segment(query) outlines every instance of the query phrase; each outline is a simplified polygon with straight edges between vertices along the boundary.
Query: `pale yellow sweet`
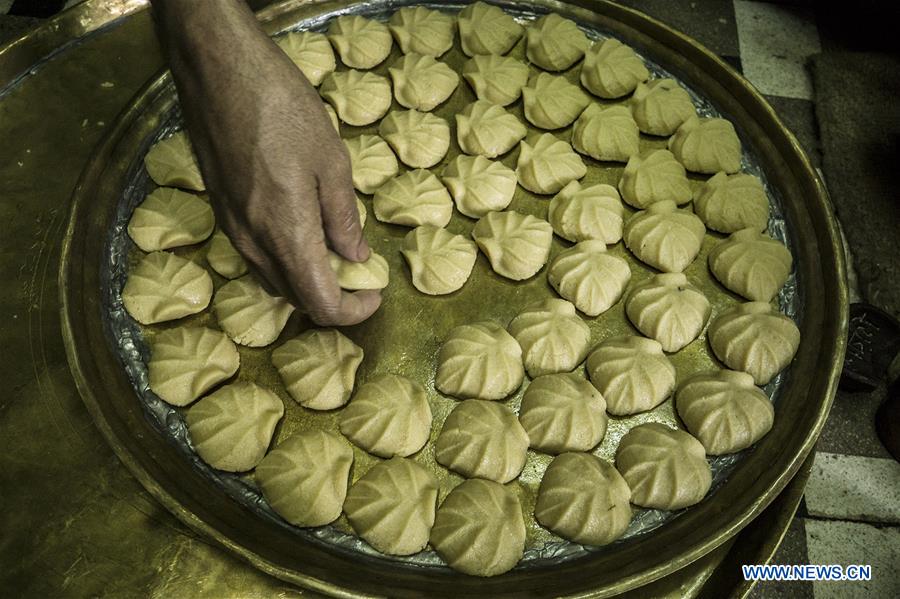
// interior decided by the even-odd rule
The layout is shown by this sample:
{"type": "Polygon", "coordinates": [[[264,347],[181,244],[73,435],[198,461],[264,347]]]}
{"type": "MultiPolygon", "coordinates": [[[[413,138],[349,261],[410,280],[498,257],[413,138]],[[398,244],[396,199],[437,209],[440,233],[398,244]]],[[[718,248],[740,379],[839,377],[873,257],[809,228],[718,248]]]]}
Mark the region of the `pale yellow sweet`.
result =
{"type": "Polygon", "coordinates": [[[363,349],[335,329],[311,329],[287,341],[272,352],[271,359],[291,397],[304,407],[316,410],[331,410],[342,406],[347,403],[354,387],[356,372],[364,357],[363,349]]]}
{"type": "Polygon", "coordinates": [[[357,137],[345,140],[351,163],[353,185],[359,191],[366,194],[371,194],[396,175],[399,171],[399,165],[396,157],[387,143],[377,135],[364,134],[357,137]]]}
{"type": "Polygon", "coordinates": [[[460,12],[457,20],[462,50],[467,56],[484,55],[496,55],[507,54],[522,36],[525,29],[499,7],[481,2],[476,2],[469,5],[460,12]]]}
{"type": "Polygon", "coordinates": [[[478,100],[467,106],[455,116],[457,127],[457,140],[463,152],[472,155],[481,155],[491,159],[510,151],[527,134],[527,128],[516,116],[508,112],[501,106],[482,100],[478,100]]]}
{"type": "Polygon", "coordinates": [[[647,209],[633,215],[626,223],[623,234],[625,245],[641,261],[664,272],[681,272],[694,261],[700,250],[705,233],[705,227],[700,219],[690,211],[678,209],[672,201],[661,201],[651,204],[647,209]]]}
{"type": "Polygon", "coordinates": [[[741,144],[733,126],[728,120],[720,118],[711,118],[692,116],[679,126],[675,133],[668,141],[668,148],[688,171],[712,174],[723,171],[729,174],[738,172],[741,167],[741,144]]]}
{"type": "Polygon", "coordinates": [[[485,100],[501,106],[506,106],[514,102],[520,97],[522,88],[527,84],[529,73],[528,66],[516,58],[493,55],[479,55],[468,60],[464,63],[462,72],[463,76],[472,88],[479,100],[485,100]]]}
{"type": "Polygon", "coordinates": [[[622,475],[632,492],[631,502],[637,506],[666,510],[678,510],[699,503],[706,495],[711,485],[711,470],[702,444],[688,433],[657,423],[647,423],[632,428],[621,440],[616,453],[616,468],[622,475]]]}
{"type": "Polygon", "coordinates": [[[632,98],[633,117],[641,132],[652,135],[661,136],[670,136],[689,118],[696,114],[696,109],[688,92],[673,79],[661,78],[638,84],[632,98]]]}
{"type": "Polygon", "coordinates": [[[625,302],[625,308],[628,318],[642,334],[658,341],[665,352],[677,352],[697,338],[703,329],[710,316],[711,308],[709,301],[702,292],[691,284],[683,273],[664,273],[655,275],[633,287],[629,292],[625,302]]]}
{"type": "Polygon", "coordinates": [[[354,126],[364,126],[375,122],[386,114],[391,105],[392,96],[390,83],[386,78],[368,71],[348,70],[331,73],[324,80],[320,88],[320,93],[334,108],[341,121],[354,126]]]}
{"type": "Polygon", "coordinates": [[[567,300],[549,298],[527,305],[510,323],[506,328],[519,344],[522,349],[524,365],[529,376],[533,378],[546,374],[572,371],[583,361],[587,354],[591,336],[589,326],[577,316],[575,306],[567,300]]]}
{"type": "Polygon", "coordinates": [[[212,269],[217,273],[225,278],[232,279],[245,275],[248,271],[248,265],[241,255],[234,247],[227,235],[223,231],[219,230],[212,235],[209,243],[206,256],[207,261],[212,269]]]}
{"type": "Polygon", "coordinates": [[[709,266],[714,276],[728,289],[752,301],[769,302],[776,296],[787,280],[792,269],[792,257],[790,251],[780,242],[752,228],[736,231],[712,249],[709,255],[709,266]]]}
{"type": "Polygon", "coordinates": [[[521,506],[514,492],[506,486],[487,480],[474,479],[465,481],[453,489],[438,509],[430,538],[431,544],[440,557],[452,568],[469,575],[486,577],[499,575],[513,568],[519,561],[524,553],[526,532],[521,506]]]}
{"type": "Polygon", "coordinates": [[[618,185],[624,201],[635,208],[644,209],[657,202],[668,200],[680,205],[689,202],[692,196],[690,185],[684,168],[669,150],[653,150],[644,156],[634,155],[629,159],[618,185]]]}
{"type": "Polygon", "coordinates": [[[490,212],[478,221],[472,231],[472,235],[479,247],[489,260],[494,271],[502,276],[516,281],[528,279],[537,274],[548,260],[552,241],[552,229],[549,223],[536,217],[511,211],[490,212]]]}
{"type": "Polygon", "coordinates": [[[773,427],[774,411],[772,403],[763,391],[754,385],[753,377],[746,373],[727,370],[697,374],[682,382],[676,394],[675,403],[678,414],[690,433],[700,440],[708,455],[720,455],[734,453],[749,447],[761,439],[773,427]]]}
{"type": "Polygon", "coordinates": [[[560,296],[572,302],[578,310],[590,316],[597,316],[612,307],[621,297],[631,277],[631,271],[626,260],[608,253],[604,242],[599,240],[585,240],[557,255],[551,263],[547,279],[560,296]]]}
{"type": "Polygon", "coordinates": [[[231,339],[240,345],[251,347],[263,347],[272,343],[277,339],[295,308],[284,298],[269,295],[249,274],[228,282],[218,289],[213,300],[213,308],[220,326],[231,339]]]}
{"type": "Polygon", "coordinates": [[[197,191],[205,191],[205,185],[190,140],[185,131],[179,131],[164,139],[153,144],[144,158],[144,165],[150,177],[157,185],[175,187],[197,191]]]}
{"type": "Polygon", "coordinates": [[[452,47],[455,27],[452,17],[437,10],[433,10],[423,6],[407,6],[395,11],[390,18],[388,26],[398,45],[405,54],[416,53],[436,57],[443,55],[452,47]]]}
{"type": "Polygon", "coordinates": [[[434,445],[435,459],[441,465],[468,478],[483,478],[505,484],[518,476],[524,467],[529,441],[528,436],[512,411],[500,403],[475,399],[468,399],[458,404],[447,417],[434,445]]]}
{"type": "Polygon", "coordinates": [[[542,72],[533,75],[522,91],[525,118],[532,124],[543,129],[557,129],[570,125],[590,103],[589,97],[582,91],[580,87],[571,83],[564,77],[542,72]]]}
{"type": "Polygon", "coordinates": [[[373,200],[373,207],[376,218],[382,222],[414,227],[426,224],[442,227],[448,224],[452,216],[453,204],[450,194],[437,177],[426,169],[416,169],[407,172],[387,182],[376,191],[373,200]]]}
{"type": "Polygon", "coordinates": [[[534,21],[526,31],[526,53],[528,60],[544,70],[553,71],[561,71],[566,70],[582,58],[589,47],[590,42],[584,32],[579,29],[575,22],[552,12],[534,21]]]}
{"type": "Polygon", "coordinates": [[[199,401],[186,411],[185,419],[192,447],[205,462],[214,468],[229,472],[243,472],[253,469],[264,457],[272,438],[275,427],[284,414],[284,404],[274,393],[253,383],[239,382],[222,387],[199,401]]]}
{"type": "Polygon", "coordinates": [[[646,81],[649,76],[649,72],[643,62],[633,49],[614,38],[609,38],[601,42],[594,43],[586,52],[580,75],[581,84],[592,93],[602,98],[611,99],[623,97],[633,92],[639,83],[646,81]]]}
{"type": "Polygon", "coordinates": [[[587,168],[578,154],[574,152],[569,144],[547,132],[538,137],[520,142],[520,152],[517,162],[516,172],[520,183],[526,190],[539,194],[556,194],[569,182],[580,179],[587,173],[587,168]]]}
{"type": "Polygon", "coordinates": [[[444,168],[441,179],[451,193],[458,211],[467,216],[474,218],[480,218],[492,211],[500,211],[508,207],[512,200],[516,189],[517,179],[515,172],[498,161],[492,161],[479,155],[473,156],[459,155],[444,168]]]}
{"type": "Polygon", "coordinates": [[[353,451],[348,443],[337,434],[320,430],[296,432],[266,455],[255,470],[255,480],[266,500],[275,512],[291,524],[302,527],[320,526],[331,523],[339,517],[347,492],[349,472],[353,462],[353,451]]]}
{"type": "Polygon", "coordinates": [[[367,220],[367,213],[365,205],[360,198],[356,195],[355,201],[360,223],[360,228],[364,228],[367,220]]]}
{"type": "Polygon", "coordinates": [[[800,332],[793,320],[778,312],[768,302],[750,302],[737,305],[723,312],[711,322],[707,334],[714,353],[728,368],[749,373],[760,387],[766,384],[791,363],[800,343],[800,332]]]}
{"type": "Polygon", "coordinates": [[[577,242],[594,239],[602,241],[606,244],[615,244],[622,238],[624,208],[617,190],[610,185],[600,184],[583,187],[578,181],[573,181],[564,187],[551,201],[548,208],[548,219],[555,233],[568,241],[577,242]]]}
{"type": "Polygon", "coordinates": [[[444,102],[452,95],[459,83],[459,76],[452,68],[430,56],[413,53],[403,55],[391,65],[388,70],[393,82],[394,95],[398,103],[404,107],[426,112],[432,110],[444,102]]]}
{"type": "Polygon", "coordinates": [[[149,388],[152,392],[171,405],[180,406],[188,405],[211,388],[234,375],[239,368],[240,358],[236,347],[224,333],[205,327],[184,326],[161,331],[152,340],[151,358],[147,364],[149,388]]]}
{"type": "Polygon", "coordinates": [[[626,336],[605,340],[587,358],[586,369],[593,385],[600,391],[607,403],[607,411],[614,416],[625,416],[653,409],[670,396],[675,387],[675,368],[666,357],[658,341],[639,336],[626,336]]]}
{"type": "Polygon", "coordinates": [[[430,113],[425,113],[414,110],[393,111],[384,118],[379,125],[378,132],[388,143],[402,162],[412,168],[429,168],[436,165],[446,156],[450,141],[450,130],[447,121],[430,113]]]}
{"type": "Polygon", "coordinates": [[[350,487],[344,505],[344,511],[355,532],[378,551],[390,555],[409,555],[424,549],[427,544],[435,518],[438,490],[438,484],[433,475],[422,466],[408,459],[397,457],[375,465],[350,487]]]}
{"type": "Polygon", "coordinates": [[[757,177],[747,174],[728,175],[723,172],[719,172],[704,183],[694,196],[694,211],[704,222],[708,228],[724,233],[733,233],[742,229],[749,228],[759,232],[767,229],[769,214],[769,201],[761,182],[757,177]]]}
{"type": "Polygon", "coordinates": [[[491,321],[483,321],[471,324],[461,325],[453,329],[439,350],[435,387],[438,391],[461,399],[476,398],[488,400],[501,400],[520,387],[524,377],[521,348],[514,338],[501,326],[491,321]]]}
{"type": "Polygon", "coordinates": [[[477,246],[463,236],[451,233],[445,229],[430,225],[423,225],[414,229],[407,234],[401,251],[409,266],[414,287],[421,292],[430,295],[444,295],[459,290],[468,280],[477,257],[477,246]]]}
{"type": "Polygon", "coordinates": [[[578,118],[574,126],[572,140],[573,147],[579,152],[601,161],[609,161],[628,162],[631,157],[639,154],[639,130],[628,108],[620,105],[604,107],[594,103],[587,107],[578,118]]]}
{"type": "Polygon", "coordinates": [[[314,87],[318,87],[326,76],[335,70],[336,64],[334,53],[330,43],[324,34],[310,31],[291,31],[275,39],[277,44],[301,71],[314,87]]]}
{"type": "Polygon", "coordinates": [[[556,454],[568,451],[589,451],[601,442],[607,430],[606,404],[600,393],[583,376],[573,373],[559,373],[541,376],[534,379],[524,393],[519,413],[519,420],[528,435],[532,448],[545,453],[556,454]]]}
{"type": "Polygon", "coordinates": [[[328,29],[328,38],[340,57],[342,62],[349,67],[357,69],[371,69],[384,61],[390,53],[392,46],[392,40],[390,32],[387,26],[377,21],[356,15],[344,15],[331,20],[328,29]]]}
{"type": "Polygon", "coordinates": [[[201,312],[208,306],[213,292],[212,279],[206,270],[191,261],[171,253],[159,251],[150,253],[143,257],[129,273],[121,294],[123,304],[129,315],[142,324],[153,324],[177,319],[201,312]]]}
{"type": "Polygon", "coordinates": [[[624,479],[611,464],[593,455],[582,453],[565,453],[552,460],[541,481],[535,507],[535,517],[539,523],[562,537],[581,544],[598,546],[609,544],[622,536],[629,526],[632,516],[630,503],[631,491],[624,479]]]}
{"type": "Polygon", "coordinates": [[[336,275],[339,286],[343,289],[352,291],[361,290],[383,289],[389,284],[389,266],[385,258],[371,250],[368,259],[362,262],[355,262],[347,259],[329,250],[328,252],[329,264],[336,275]]]}
{"type": "Polygon", "coordinates": [[[161,187],[153,191],[135,208],[127,227],[128,234],[138,247],[145,252],[149,252],[198,243],[209,237],[213,231],[215,224],[215,219],[208,201],[203,197],[173,188],[161,187]]]}

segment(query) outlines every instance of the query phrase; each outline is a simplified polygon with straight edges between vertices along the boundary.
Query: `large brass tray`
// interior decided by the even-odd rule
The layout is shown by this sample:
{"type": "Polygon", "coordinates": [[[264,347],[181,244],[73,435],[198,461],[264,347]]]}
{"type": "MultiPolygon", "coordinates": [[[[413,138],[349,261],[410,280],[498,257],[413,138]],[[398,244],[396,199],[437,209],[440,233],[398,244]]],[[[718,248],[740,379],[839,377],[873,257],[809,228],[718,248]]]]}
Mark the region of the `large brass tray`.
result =
{"type": "MultiPolygon", "coordinates": [[[[278,527],[266,527],[193,471],[147,422],[122,371],[104,337],[99,293],[107,232],[130,167],[129,160],[157,130],[173,99],[166,78],[156,80],[124,114],[96,153],[76,191],[60,277],[66,344],[76,381],[99,426],[141,482],[171,510],[191,525],[208,533],[266,571],[308,587],[334,593],[414,594],[425,589],[456,595],[473,592],[493,594],[608,594],[626,590],[674,571],[725,542],[756,515],[781,491],[811,448],[831,401],[843,351],[846,299],[840,250],[824,191],[796,143],[760,97],[720,61],[662,25],[621,7],[594,5],[595,12],[556,3],[544,3],[563,13],[572,11],[640,47],[704,94],[739,125],[761,159],[768,179],[782,197],[800,271],[803,344],[777,407],[776,428],[717,492],[715,497],[644,538],[638,538],[605,552],[545,568],[520,569],[490,581],[473,580],[440,568],[417,568],[356,555],[301,540],[278,527]]],[[[334,7],[329,3],[283,2],[261,14],[270,29],[277,30],[301,16],[334,7]]]]}

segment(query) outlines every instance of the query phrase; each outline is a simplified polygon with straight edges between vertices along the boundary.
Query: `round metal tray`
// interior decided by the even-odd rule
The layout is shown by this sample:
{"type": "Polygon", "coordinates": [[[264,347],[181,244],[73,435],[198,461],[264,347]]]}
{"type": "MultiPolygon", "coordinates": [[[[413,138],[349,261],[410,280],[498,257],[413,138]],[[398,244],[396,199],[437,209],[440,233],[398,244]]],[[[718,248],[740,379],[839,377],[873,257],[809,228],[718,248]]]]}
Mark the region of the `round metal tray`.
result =
{"type": "MultiPolygon", "coordinates": [[[[630,589],[677,570],[729,539],[766,506],[786,484],[812,446],[829,407],[843,350],[846,298],[840,248],[823,188],[794,140],[757,93],[720,61],[677,33],[641,15],[613,5],[592,5],[593,10],[544,1],[540,5],[609,31],[638,48],[701,92],[736,123],[760,160],[767,178],[782,198],[799,271],[803,342],[779,401],[775,429],[732,473],[714,497],[653,532],[596,553],[547,567],[522,568],[491,580],[472,579],[441,568],[422,568],[355,554],[303,539],[252,516],[194,470],[148,423],[125,375],[103,335],[103,302],[99,296],[106,257],[107,234],[135,157],[163,124],[175,100],[167,78],[157,79],[120,118],[83,175],[75,195],[61,273],[65,339],[73,372],[88,406],[115,449],[147,488],[182,519],[216,538],[264,570],[282,578],[331,593],[350,592],[400,595],[420,592],[457,594],[582,594],[605,595],[630,589]]],[[[271,31],[337,8],[337,3],[285,2],[268,9],[261,16],[271,31]]]]}

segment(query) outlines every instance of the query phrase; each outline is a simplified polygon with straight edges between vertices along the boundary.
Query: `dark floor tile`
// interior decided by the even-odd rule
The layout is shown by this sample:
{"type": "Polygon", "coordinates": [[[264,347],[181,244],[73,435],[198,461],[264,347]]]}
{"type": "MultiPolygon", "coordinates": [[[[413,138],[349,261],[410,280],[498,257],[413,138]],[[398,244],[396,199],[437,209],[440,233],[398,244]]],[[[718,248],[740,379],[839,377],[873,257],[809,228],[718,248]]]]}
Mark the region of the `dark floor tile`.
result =
{"type": "Polygon", "coordinates": [[[814,166],[821,167],[821,145],[815,113],[815,107],[812,101],[807,100],[766,95],[766,98],[784,123],[798,139],[801,145],[809,156],[814,166]]]}
{"type": "Polygon", "coordinates": [[[743,74],[743,68],[741,60],[739,56],[730,56],[724,55],[719,57],[727,63],[739,73],[743,74]]]}
{"type": "Polygon", "coordinates": [[[835,398],[830,414],[820,437],[817,447],[817,451],[872,457],[887,458],[891,457],[880,442],[875,432],[874,421],[875,414],[886,393],[886,385],[881,386],[871,393],[860,392],[852,393],[839,390],[835,398]]]}
{"type": "Polygon", "coordinates": [[[18,37],[25,32],[43,22],[43,19],[32,17],[5,15],[7,16],[0,16],[0,45],[4,44],[18,37]]]}
{"type": "MultiPolygon", "coordinates": [[[[790,525],[781,544],[770,563],[775,564],[796,565],[809,563],[806,540],[805,520],[796,516],[790,525]]],[[[812,582],[790,581],[760,581],[754,587],[749,595],[749,599],[772,599],[776,598],[805,599],[813,597],[812,582]]]]}
{"type": "Polygon", "coordinates": [[[7,13],[11,15],[45,18],[52,16],[61,11],[65,5],[65,0],[15,0],[7,13]]]}
{"type": "Polygon", "coordinates": [[[738,39],[732,0],[619,0],[620,3],[643,12],[694,38],[707,47],[714,53],[720,55],[735,56],[739,55],[738,39]]]}

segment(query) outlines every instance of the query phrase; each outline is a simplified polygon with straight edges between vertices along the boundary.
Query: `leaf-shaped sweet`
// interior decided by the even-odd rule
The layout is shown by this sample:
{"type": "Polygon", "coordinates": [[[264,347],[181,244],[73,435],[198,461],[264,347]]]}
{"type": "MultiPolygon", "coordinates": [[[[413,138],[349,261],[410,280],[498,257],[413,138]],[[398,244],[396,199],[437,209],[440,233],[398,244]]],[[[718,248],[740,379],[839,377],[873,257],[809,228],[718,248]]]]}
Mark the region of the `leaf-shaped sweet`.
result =
{"type": "Polygon", "coordinates": [[[431,544],[440,557],[452,568],[466,574],[486,577],[499,575],[513,568],[521,558],[525,549],[526,532],[521,504],[511,489],[492,481],[475,479],[465,481],[453,489],[438,509],[430,538],[431,544]]]}
{"type": "Polygon", "coordinates": [[[445,229],[429,225],[422,225],[409,232],[405,238],[402,253],[410,268],[413,285],[421,292],[430,295],[442,295],[451,293],[461,288],[469,278],[477,256],[477,249],[474,243],[462,236],[451,233],[445,229]]]}
{"type": "Polygon", "coordinates": [[[537,274],[548,260],[552,238],[552,229],[549,223],[541,219],[513,211],[489,212],[477,222],[472,232],[473,237],[490,262],[493,270],[500,275],[513,280],[525,280],[537,274]]]}
{"type": "Polygon", "coordinates": [[[645,156],[633,155],[628,161],[618,184],[618,188],[625,202],[638,209],[644,209],[654,203],[667,200],[672,201],[679,205],[689,202],[692,196],[690,185],[684,168],[668,150],[655,150],[645,156]]]}
{"type": "Polygon", "coordinates": [[[579,117],[574,126],[572,142],[576,150],[597,160],[626,162],[639,153],[639,130],[631,115],[631,111],[625,106],[617,105],[604,108],[597,104],[591,104],[579,117]]]}
{"type": "Polygon", "coordinates": [[[432,415],[423,385],[403,377],[391,374],[382,374],[368,381],[360,387],[347,407],[342,410],[339,417],[340,432],[356,445],[372,454],[385,458],[398,456],[405,457],[417,452],[426,444],[431,432],[432,415]]]}
{"type": "Polygon", "coordinates": [[[711,174],[723,171],[730,174],[738,172],[741,167],[741,145],[733,125],[728,120],[720,118],[711,118],[692,116],[685,121],[668,141],[668,148],[688,171],[711,174]]]}
{"type": "Polygon", "coordinates": [[[503,399],[520,387],[524,377],[521,348],[514,338],[496,323],[488,321],[465,325],[461,325],[453,329],[439,351],[435,388],[441,392],[461,399],[474,398],[493,400],[503,399]]]}
{"type": "Polygon", "coordinates": [[[380,552],[391,555],[409,555],[424,549],[428,542],[435,517],[438,489],[437,481],[429,471],[412,460],[397,457],[375,465],[350,487],[344,505],[344,510],[351,525],[358,535],[380,552]]]}
{"type": "Polygon", "coordinates": [[[648,134],[660,136],[670,136],[689,118],[696,114],[696,109],[688,92],[673,79],[662,78],[639,84],[635,90],[632,99],[633,117],[641,132],[648,134]]]}
{"type": "Polygon", "coordinates": [[[373,203],[376,218],[382,222],[414,227],[426,224],[442,227],[448,224],[452,215],[453,203],[448,191],[435,175],[425,169],[416,169],[407,172],[387,182],[375,192],[373,203]]]}
{"type": "Polygon", "coordinates": [[[215,227],[215,220],[212,209],[207,201],[199,196],[173,188],[161,187],[148,194],[144,201],[135,208],[127,227],[128,234],[141,250],[149,252],[198,243],[209,237],[215,227]]]}
{"type": "Polygon", "coordinates": [[[284,414],[284,404],[274,393],[253,383],[241,382],[224,386],[199,401],[188,410],[185,416],[191,443],[198,455],[208,464],[216,469],[231,472],[244,472],[252,469],[263,459],[273,436],[275,426],[284,414]]]}
{"type": "Polygon", "coordinates": [[[335,329],[313,329],[304,332],[281,345],[272,352],[271,359],[291,397],[302,406],[317,410],[328,410],[340,407],[347,403],[353,390],[356,372],[363,359],[363,350],[335,329]]]}
{"type": "Polygon", "coordinates": [[[619,98],[633,92],[639,83],[646,81],[649,76],[649,71],[633,49],[614,38],[609,38],[601,42],[595,43],[586,52],[580,75],[581,84],[592,93],[602,98],[610,99],[619,98]]]}
{"type": "Polygon", "coordinates": [[[716,372],[700,373],[689,378],[680,385],[676,394],[675,404],[679,415],[689,432],[700,440],[708,455],[720,455],[734,453],[750,447],[771,430],[774,419],[774,408],[766,394],[754,385],[753,377],[743,372],[725,370],[716,372]]]}
{"type": "Polygon", "coordinates": [[[750,302],[737,305],[723,312],[711,322],[707,335],[715,355],[730,369],[746,372],[753,376],[755,383],[761,386],[767,384],[773,377],[790,364],[799,346],[800,332],[793,320],[779,313],[768,302],[750,302]]]}
{"type": "Polygon", "coordinates": [[[390,107],[392,98],[390,82],[386,78],[367,71],[349,70],[329,74],[321,84],[320,93],[334,108],[342,121],[352,126],[362,126],[372,124],[386,114],[390,107]]]}
{"type": "Polygon", "coordinates": [[[458,14],[458,25],[462,50],[467,56],[486,55],[498,55],[507,54],[522,36],[525,29],[499,7],[479,1],[469,5],[458,14]]]}
{"type": "Polygon", "coordinates": [[[482,478],[504,483],[511,481],[519,475],[524,465],[529,442],[529,437],[513,412],[507,407],[495,402],[475,399],[467,399],[456,406],[447,417],[434,445],[436,462],[468,478],[482,478]]]}
{"type": "Polygon", "coordinates": [[[360,228],[364,228],[367,218],[367,213],[365,205],[357,195],[355,198],[356,203],[357,211],[359,215],[360,224],[360,228]]]}
{"type": "Polygon", "coordinates": [[[206,259],[210,266],[215,272],[224,277],[230,279],[237,278],[248,273],[248,265],[241,255],[234,247],[227,235],[222,230],[217,230],[211,237],[207,251],[206,259]]]}
{"type": "Polygon", "coordinates": [[[189,139],[185,131],[179,131],[165,139],[155,143],[144,157],[145,167],[150,177],[157,185],[177,187],[197,191],[205,191],[205,185],[189,139]]]}
{"type": "Polygon", "coordinates": [[[265,347],[277,339],[295,308],[284,298],[269,295],[249,274],[224,284],[216,293],[212,304],[220,326],[232,340],[241,345],[252,347],[265,347]]]}
{"type": "Polygon", "coordinates": [[[456,114],[457,134],[457,139],[462,151],[468,154],[479,154],[491,159],[511,150],[527,134],[527,128],[517,117],[507,111],[501,106],[482,100],[477,100],[464,108],[460,113],[456,114]]]}
{"type": "Polygon", "coordinates": [[[728,175],[721,171],[706,181],[695,195],[694,202],[694,211],[701,218],[708,228],[724,233],[733,233],[742,229],[750,228],[758,232],[767,229],[769,214],[769,201],[761,182],[757,177],[746,174],[728,175]]]}
{"type": "Polygon", "coordinates": [[[590,380],[603,396],[607,403],[607,411],[612,415],[623,416],[651,410],[669,397],[675,387],[675,368],[666,357],[659,342],[639,336],[627,336],[605,340],[588,357],[586,365],[590,380]]]}
{"type": "Polygon", "coordinates": [[[519,413],[519,419],[529,438],[531,447],[544,453],[557,454],[567,451],[589,451],[601,442],[606,432],[607,426],[606,404],[600,393],[582,376],[572,373],[543,375],[534,379],[524,393],[519,413]]]}
{"type": "Polygon", "coordinates": [[[171,405],[186,406],[217,384],[233,376],[239,368],[240,358],[236,347],[224,333],[205,327],[175,327],[161,332],[153,338],[151,358],[147,364],[149,386],[152,392],[171,405]]]}
{"type": "Polygon", "coordinates": [[[462,72],[463,76],[472,88],[479,100],[485,100],[501,106],[506,106],[516,101],[521,94],[522,88],[527,84],[529,73],[528,66],[515,58],[493,55],[478,55],[464,63],[462,72]]]}
{"type": "Polygon", "coordinates": [[[626,247],[641,261],[664,272],[681,272],[694,261],[700,250],[705,233],[705,227],[700,219],[691,211],[678,209],[674,202],[664,200],[653,204],[629,218],[625,225],[623,236],[626,247]]]}
{"type": "Polygon", "coordinates": [[[714,276],[728,289],[752,301],[769,302],[776,296],[786,281],[792,269],[792,257],[790,252],[781,242],[761,233],[754,229],[748,228],[733,233],[729,238],[715,246],[709,254],[709,265],[714,276]]]}
{"type": "Polygon", "coordinates": [[[526,31],[526,53],[528,60],[543,69],[550,71],[562,71],[569,68],[584,56],[585,52],[590,47],[590,42],[584,32],[580,30],[574,21],[564,18],[555,13],[550,13],[535,21],[526,31]]]}
{"type": "Polygon", "coordinates": [[[449,190],[460,213],[473,218],[479,218],[492,211],[499,211],[507,208],[514,196],[517,180],[515,172],[498,161],[491,161],[479,155],[469,156],[461,154],[448,164],[442,174],[442,180],[449,190]]]}
{"type": "Polygon", "coordinates": [[[401,57],[388,69],[393,82],[394,94],[399,104],[405,107],[427,112],[432,110],[449,98],[459,84],[459,77],[455,71],[444,63],[437,61],[432,56],[410,53],[401,57]]]}
{"type": "Polygon", "coordinates": [[[550,283],[560,296],[572,302],[578,310],[590,316],[597,316],[610,308],[619,301],[631,277],[631,271],[625,259],[607,253],[605,242],[597,240],[589,240],[580,242],[557,255],[550,266],[548,277],[550,283]]]}
{"type": "Polygon", "coordinates": [[[330,43],[324,34],[310,31],[296,31],[287,33],[275,40],[278,45],[297,66],[314,87],[318,87],[326,76],[334,71],[336,67],[335,57],[330,43]]]}
{"type": "Polygon", "coordinates": [[[351,163],[353,184],[356,189],[365,194],[371,194],[399,172],[399,165],[395,155],[386,142],[376,135],[363,135],[345,140],[351,163]]]}
{"type": "Polygon", "coordinates": [[[404,54],[415,53],[436,57],[443,55],[453,46],[454,24],[452,17],[439,11],[422,6],[402,7],[393,13],[389,20],[389,25],[390,30],[404,54]]]}
{"type": "Polygon", "coordinates": [[[213,292],[212,279],[205,269],[186,259],[167,252],[158,251],[147,254],[130,272],[121,294],[123,304],[129,315],[142,324],[148,325],[177,319],[200,312],[207,307],[213,292]]]}
{"type": "Polygon", "coordinates": [[[569,182],[580,179],[585,176],[587,169],[579,155],[575,153],[570,145],[549,133],[545,133],[533,140],[523,140],[520,144],[520,151],[516,170],[519,182],[524,188],[538,194],[556,194],[569,182]]]}
{"type": "Polygon", "coordinates": [[[705,325],[711,313],[710,303],[701,291],[689,283],[686,276],[681,272],[658,274],[633,287],[626,298],[625,307],[627,316],[639,331],[646,336],[658,341],[665,352],[676,352],[697,338],[705,325]]]}
{"type": "Polygon", "coordinates": [[[591,336],[589,327],[576,314],[575,306],[568,301],[554,298],[549,298],[528,305],[509,323],[508,330],[522,348],[524,365],[529,376],[533,378],[546,374],[572,371],[583,361],[587,354],[591,336]]]}
{"type": "Polygon", "coordinates": [[[582,453],[565,453],[555,458],[548,467],[541,481],[535,507],[535,517],[539,523],[562,537],[578,543],[597,546],[609,544],[622,536],[630,524],[632,513],[630,505],[631,491],[623,478],[612,465],[593,455],[582,453]]]}
{"type": "Polygon", "coordinates": [[[383,62],[389,56],[392,46],[392,40],[390,32],[387,26],[377,21],[356,15],[344,15],[331,20],[328,30],[328,38],[338,53],[343,63],[349,67],[357,69],[370,69],[383,62]]]}
{"type": "Polygon", "coordinates": [[[617,190],[610,185],[600,184],[583,187],[577,180],[568,184],[551,200],[548,210],[548,219],[555,233],[568,241],[577,242],[594,239],[602,241],[606,244],[615,244],[622,238],[624,208],[617,190]]]}
{"type": "Polygon", "coordinates": [[[385,258],[371,250],[368,259],[363,262],[355,262],[344,258],[334,252],[328,251],[329,264],[337,277],[338,284],[341,288],[347,290],[383,289],[389,284],[389,266],[385,258]]]}
{"type": "Polygon", "coordinates": [[[522,90],[525,117],[531,123],[537,127],[545,129],[557,129],[567,126],[573,122],[590,103],[590,99],[578,86],[571,83],[564,77],[542,72],[534,75],[522,90]]]}
{"type": "Polygon", "coordinates": [[[256,468],[255,479],[263,495],[274,511],[291,524],[302,527],[320,526],[330,523],[339,517],[347,492],[349,472],[353,462],[353,451],[348,443],[336,433],[319,430],[296,432],[266,455],[256,468]]]}
{"type": "Polygon", "coordinates": [[[425,113],[414,110],[393,111],[385,117],[379,125],[378,132],[388,143],[402,162],[413,168],[429,168],[437,164],[446,156],[450,141],[450,129],[447,121],[430,113],[425,113]]]}
{"type": "Polygon", "coordinates": [[[643,507],[667,510],[677,510],[699,503],[705,496],[711,485],[711,470],[705,456],[705,450],[699,441],[684,431],[673,429],[659,423],[649,423],[634,427],[621,439],[616,455],[616,465],[632,492],[631,502],[643,507]]]}

